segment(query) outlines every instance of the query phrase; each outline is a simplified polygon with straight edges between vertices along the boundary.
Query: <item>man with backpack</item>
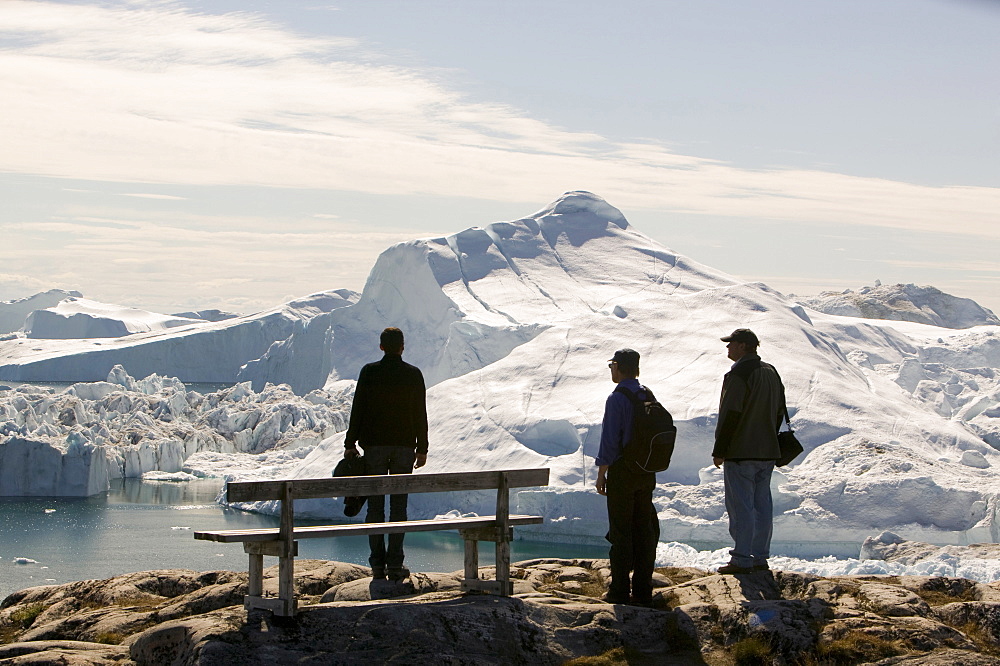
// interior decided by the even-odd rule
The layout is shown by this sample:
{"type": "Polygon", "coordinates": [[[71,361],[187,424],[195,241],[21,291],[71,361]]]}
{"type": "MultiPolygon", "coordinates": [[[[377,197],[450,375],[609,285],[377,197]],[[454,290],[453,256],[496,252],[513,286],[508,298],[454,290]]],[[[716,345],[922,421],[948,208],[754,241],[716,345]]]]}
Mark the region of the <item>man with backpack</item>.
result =
{"type": "Polygon", "coordinates": [[[773,513],[770,483],[775,461],[782,457],[777,432],[786,413],[784,390],[780,377],[774,367],[761,361],[757,351],[759,340],[754,332],[746,328],[739,328],[720,340],[727,343],[728,358],[734,362],[723,382],[715,440],[712,456],[715,467],[724,466],[725,505],[729,516],[729,530],[734,542],[730,562],[717,570],[723,574],[743,574],[767,570],[772,531],[773,513]]]}
{"type": "Polygon", "coordinates": [[[652,495],[656,482],[655,472],[637,467],[624,452],[636,435],[635,414],[642,411],[642,405],[653,400],[652,393],[638,383],[640,355],[632,349],[620,349],[609,362],[611,380],[618,385],[606,402],[599,452],[595,461],[598,466],[597,492],[607,497],[609,528],[606,538],[610,543],[611,584],[604,600],[610,603],[631,603],[648,606],[652,599],[652,577],[659,534],[658,517],[652,502],[652,495]]]}

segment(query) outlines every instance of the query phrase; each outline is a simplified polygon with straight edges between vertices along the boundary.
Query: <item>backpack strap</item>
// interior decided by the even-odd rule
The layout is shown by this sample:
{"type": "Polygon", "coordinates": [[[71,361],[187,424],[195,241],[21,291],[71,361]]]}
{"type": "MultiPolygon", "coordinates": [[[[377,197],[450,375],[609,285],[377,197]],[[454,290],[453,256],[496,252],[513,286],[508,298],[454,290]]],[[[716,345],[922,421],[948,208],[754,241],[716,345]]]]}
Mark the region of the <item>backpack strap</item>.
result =
{"type": "Polygon", "coordinates": [[[619,384],[613,392],[616,393],[620,393],[624,395],[635,405],[641,405],[645,402],[655,401],[652,391],[642,384],[640,387],[647,397],[645,401],[641,400],[633,391],[619,384]]]}

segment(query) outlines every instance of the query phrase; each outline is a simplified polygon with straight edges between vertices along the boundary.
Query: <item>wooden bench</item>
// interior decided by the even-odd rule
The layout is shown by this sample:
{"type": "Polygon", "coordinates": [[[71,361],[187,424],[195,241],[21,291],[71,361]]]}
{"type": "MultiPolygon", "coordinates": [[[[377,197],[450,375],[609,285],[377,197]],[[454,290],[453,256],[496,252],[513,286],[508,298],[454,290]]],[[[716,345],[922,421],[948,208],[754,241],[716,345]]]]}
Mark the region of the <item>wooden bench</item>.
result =
{"type": "Polygon", "coordinates": [[[293,616],[298,611],[294,590],[294,558],[297,554],[297,539],[446,530],[458,530],[465,543],[464,578],[461,589],[510,596],[514,588],[510,580],[510,546],[514,526],[543,523],[542,516],[509,515],[509,488],[548,486],[549,468],[429,474],[409,474],[244,482],[229,482],[226,489],[228,502],[246,502],[280,500],[280,524],[278,528],[194,532],[194,538],[225,543],[241,542],[249,556],[249,580],[245,608],[269,610],[280,616],[293,616]],[[301,499],[484,490],[496,489],[496,515],[453,519],[418,520],[378,523],[358,523],[315,526],[294,526],[294,499],[301,499]],[[478,569],[478,541],[496,542],[496,581],[480,580],[478,569]],[[263,559],[265,555],[279,557],[278,597],[263,597],[263,559]]]}

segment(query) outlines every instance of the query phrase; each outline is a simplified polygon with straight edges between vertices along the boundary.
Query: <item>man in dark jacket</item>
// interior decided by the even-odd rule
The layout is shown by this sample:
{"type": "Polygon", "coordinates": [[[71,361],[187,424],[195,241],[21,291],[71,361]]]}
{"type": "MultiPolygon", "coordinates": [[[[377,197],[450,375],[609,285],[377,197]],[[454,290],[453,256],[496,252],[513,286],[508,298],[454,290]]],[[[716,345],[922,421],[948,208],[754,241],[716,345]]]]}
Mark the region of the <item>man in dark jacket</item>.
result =
{"type": "Polygon", "coordinates": [[[735,362],[724,378],[712,460],[717,467],[724,465],[725,502],[729,517],[729,530],[734,542],[730,562],[719,569],[720,574],[737,574],[767,570],[773,518],[770,482],[775,460],[781,457],[777,436],[785,408],[785,396],[780,378],[773,366],[762,362],[756,351],[760,341],[750,329],[740,328],[720,340],[727,342],[728,358],[735,362]]]}
{"type": "Polygon", "coordinates": [[[611,582],[604,600],[610,603],[649,605],[652,599],[652,578],[659,535],[658,517],[652,501],[656,480],[654,473],[632,471],[627,465],[623,450],[632,438],[634,412],[632,402],[623,391],[627,391],[640,400],[647,400],[648,396],[638,381],[640,355],[632,349],[617,350],[609,363],[612,381],[618,385],[606,401],[599,452],[594,462],[598,465],[597,492],[607,497],[609,528],[606,538],[611,544],[610,553],[611,582]]]}
{"type": "MultiPolygon", "coordinates": [[[[403,332],[391,326],[383,331],[380,338],[380,348],[384,353],[382,360],[365,365],[359,374],[345,444],[345,456],[357,456],[357,443],[363,448],[366,471],[370,475],[411,473],[414,468],[423,466],[426,462],[428,447],[428,428],[425,399],[425,385],[421,371],[400,358],[404,348],[403,332]]],[[[370,564],[375,579],[403,580],[410,574],[404,567],[403,534],[388,534],[388,550],[385,543],[386,534],[370,535],[370,564]]],[[[385,496],[373,496],[368,499],[367,523],[385,522],[385,496]]],[[[407,494],[390,495],[390,521],[407,521],[407,494]]]]}

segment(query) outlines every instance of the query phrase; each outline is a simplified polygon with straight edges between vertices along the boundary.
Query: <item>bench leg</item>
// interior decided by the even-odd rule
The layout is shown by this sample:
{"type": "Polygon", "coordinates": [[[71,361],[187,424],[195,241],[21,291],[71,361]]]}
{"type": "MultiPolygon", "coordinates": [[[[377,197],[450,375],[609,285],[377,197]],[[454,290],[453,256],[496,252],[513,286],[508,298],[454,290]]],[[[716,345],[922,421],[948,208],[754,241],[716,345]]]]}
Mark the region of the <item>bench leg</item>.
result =
{"type": "Polygon", "coordinates": [[[284,606],[285,612],[280,614],[291,616],[295,614],[296,606],[294,587],[294,558],[293,556],[279,558],[279,565],[278,595],[284,606]]]}
{"type": "Polygon", "coordinates": [[[462,584],[463,591],[470,591],[509,596],[513,594],[513,585],[510,579],[510,542],[513,538],[512,529],[500,530],[493,528],[484,528],[462,529],[458,530],[465,542],[465,578],[462,584]],[[480,580],[478,570],[478,541],[496,541],[496,580],[480,580]]]}
{"type": "Polygon", "coordinates": [[[249,567],[248,596],[259,597],[263,596],[263,555],[250,553],[249,556],[249,567]]]}
{"type": "Polygon", "coordinates": [[[249,554],[249,569],[248,592],[244,604],[247,610],[259,609],[268,610],[278,616],[295,616],[297,609],[297,603],[294,594],[294,558],[297,554],[297,542],[293,541],[290,549],[281,541],[257,542],[244,543],[244,550],[249,554]],[[278,597],[263,597],[263,557],[265,556],[278,556],[279,564],[278,597]]]}
{"type": "Polygon", "coordinates": [[[496,558],[496,580],[498,584],[499,592],[499,596],[510,596],[513,592],[513,586],[510,580],[510,542],[506,540],[498,540],[495,545],[496,558]]]}
{"type": "Polygon", "coordinates": [[[465,580],[479,580],[478,563],[478,540],[466,538],[465,541],[465,555],[464,560],[465,580]]]}

